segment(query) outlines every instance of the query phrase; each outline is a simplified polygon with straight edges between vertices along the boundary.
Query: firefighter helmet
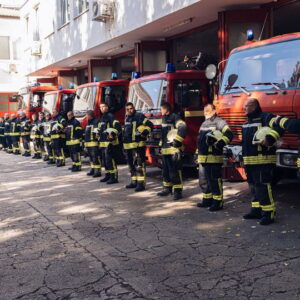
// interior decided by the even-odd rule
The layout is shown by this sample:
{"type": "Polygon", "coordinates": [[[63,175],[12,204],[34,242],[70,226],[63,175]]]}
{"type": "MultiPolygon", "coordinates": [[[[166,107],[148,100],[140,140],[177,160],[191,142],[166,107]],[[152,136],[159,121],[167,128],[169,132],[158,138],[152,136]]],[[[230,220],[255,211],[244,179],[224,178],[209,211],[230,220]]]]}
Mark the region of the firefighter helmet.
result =
{"type": "Polygon", "coordinates": [[[167,137],[167,142],[169,143],[173,143],[174,140],[177,135],[177,129],[172,129],[168,132],[167,137]]]}
{"type": "Polygon", "coordinates": [[[116,129],[112,128],[107,128],[104,132],[105,134],[110,135],[116,135],[116,129]]]}
{"type": "Polygon", "coordinates": [[[258,144],[262,144],[268,134],[270,134],[270,133],[272,129],[269,127],[265,126],[260,128],[256,131],[256,132],[253,138],[252,144],[254,145],[258,144]]]}
{"type": "Polygon", "coordinates": [[[221,140],[223,136],[222,132],[218,130],[215,130],[217,129],[211,131],[205,136],[208,137],[215,139],[217,141],[221,140]]]}

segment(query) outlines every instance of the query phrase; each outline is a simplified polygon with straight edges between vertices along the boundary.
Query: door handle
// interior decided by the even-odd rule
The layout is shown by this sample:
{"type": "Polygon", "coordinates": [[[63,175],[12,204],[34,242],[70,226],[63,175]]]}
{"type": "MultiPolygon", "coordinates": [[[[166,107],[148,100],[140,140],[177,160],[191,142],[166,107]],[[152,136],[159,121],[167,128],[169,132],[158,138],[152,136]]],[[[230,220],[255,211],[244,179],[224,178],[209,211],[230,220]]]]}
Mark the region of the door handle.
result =
{"type": "Polygon", "coordinates": [[[275,95],[279,93],[276,91],[270,91],[265,93],[267,94],[265,95],[275,95]]]}

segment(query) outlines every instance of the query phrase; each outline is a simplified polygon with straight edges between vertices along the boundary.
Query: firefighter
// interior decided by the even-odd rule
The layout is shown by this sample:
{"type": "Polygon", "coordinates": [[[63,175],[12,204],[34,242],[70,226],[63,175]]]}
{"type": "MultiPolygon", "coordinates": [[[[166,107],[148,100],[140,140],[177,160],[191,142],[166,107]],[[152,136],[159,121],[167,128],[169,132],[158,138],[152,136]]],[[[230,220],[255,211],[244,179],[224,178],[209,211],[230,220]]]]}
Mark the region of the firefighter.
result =
{"type": "Polygon", "coordinates": [[[67,126],[65,130],[66,134],[66,144],[69,149],[70,156],[73,163],[71,168],[69,168],[72,172],[76,172],[81,171],[81,158],[80,154],[81,150],[81,141],[83,132],[80,123],[76,118],[75,120],[74,113],[70,110],[67,114],[68,121],[67,122],[67,126]]]}
{"type": "Polygon", "coordinates": [[[92,110],[88,110],[86,114],[87,119],[88,123],[85,130],[84,137],[84,144],[90,159],[90,164],[91,168],[89,172],[88,171],[87,176],[93,176],[94,178],[99,177],[101,177],[101,163],[99,147],[99,143],[97,138],[98,126],[99,120],[96,119],[92,110]]]}
{"type": "Polygon", "coordinates": [[[31,124],[30,120],[27,118],[25,112],[21,112],[20,117],[21,131],[21,135],[24,152],[22,155],[26,157],[30,157],[31,156],[30,145],[30,140],[31,124]]]}
{"type": "Polygon", "coordinates": [[[57,110],[53,110],[53,112],[50,131],[51,141],[54,152],[56,164],[57,167],[60,167],[65,166],[65,157],[63,148],[64,144],[64,136],[65,138],[64,130],[67,124],[66,120],[59,114],[57,110]]]}
{"type": "Polygon", "coordinates": [[[147,119],[144,114],[136,111],[133,103],[129,102],[126,105],[126,114],[124,128],[123,141],[123,145],[126,155],[129,168],[131,175],[131,182],[125,186],[127,189],[134,188],[136,192],[139,192],[145,190],[146,178],[146,170],[145,166],[146,158],[145,151],[146,153],[146,140],[149,134],[152,130],[153,126],[152,122],[147,119]]]}
{"type": "Polygon", "coordinates": [[[11,123],[10,117],[8,113],[5,113],[4,116],[4,130],[5,144],[5,148],[8,154],[9,153],[13,153],[12,148],[12,142],[10,134],[10,121],[11,123]]]}
{"type": "Polygon", "coordinates": [[[99,144],[101,155],[102,163],[104,166],[106,173],[103,179],[100,180],[100,182],[106,182],[107,184],[111,184],[118,183],[118,171],[116,161],[117,150],[116,147],[119,143],[119,136],[122,129],[119,121],[115,120],[113,114],[109,112],[109,107],[107,103],[101,103],[100,108],[102,115],[98,126],[99,130],[98,132],[99,138],[99,144]]]}
{"type": "Polygon", "coordinates": [[[47,154],[45,155],[44,160],[45,161],[47,161],[47,164],[55,164],[54,150],[53,147],[51,140],[51,129],[52,117],[50,113],[46,111],[45,116],[45,120],[43,126],[43,140],[46,151],[47,154]]]}
{"type": "MultiPolygon", "coordinates": [[[[289,119],[285,117],[279,116],[277,116],[275,122],[281,128],[288,132],[296,134],[300,134],[300,118],[296,119],[289,119]]],[[[298,149],[298,153],[297,166],[300,171],[300,144],[299,142],[298,149]]],[[[298,171],[298,176],[300,175],[298,171]]]]}
{"type": "Polygon", "coordinates": [[[31,134],[30,136],[33,143],[33,146],[34,154],[32,157],[32,159],[41,159],[42,157],[42,145],[43,117],[43,113],[39,113],[38,117],[36,114],[33,114],[32,117],[32,123],[31,134]]]}
{"type": "Polygon", "coordinates": [[[274,122],[275,116],[269,113],[262,112],[258,99],[248,99],[244,106],[245,113],[248,119],[242,127],[242,148],[243,162],[252,196],[251,207],[252,205],[250,212],[244,215],[244,219],[260,219],[260,225],[267,225],[274,222],[275,214],[275,206],[271,184],[273,172],[275,167],[276,159],[276,142],[279,138],[282,131],[278,126],[274,126],[274,122]],[[258,136],[265,128],[267,133],[262,138],[258,138],[258,136]]]}
{"type": "Polygon", "coordinates": [[[207,104],[204,108],[204,115],[206,120],[203,122],[199,130],[198,138],[197,142],[198,146],[199,179],[199,185],[203,194],[203,201],[197,204],[198,207],[209,207],[209,211],[216,211],[223,208],[223,197],[222,176],[223,150],[224,146],[230,143],[233,137],[233,135],[228,125],[224,120],[217,116],[215,106],[212,104],[207,104]]]}
{"type": "Polygon", "coordinates": [[[4,139],[5,141],[4,132],[5,127],[4,122],[4,118],[2,117],[0,117],[0,150],[5,150],[6,146],[5,148],[5,143],[4,139]]]}
{"type": "Polygon", "coordinates": [[[13,154],[18,155],[20,155],[21,154],[20,149],[20,141],[21,129],[21,125],[19,120],[15,114],[12,114],[11,116],[10,129],[10,134],[12,142],[13,154]]]}
{"type": "Polygon", "coordinates": [[[187,128],[185,123],[180,117],[180,116],[172,112],[172,108],[169,102],[163,102],[161,105],[162,121],[161,144],[162,164],[163,186],[163,190],[156,195],[161,196],[167,196],[173,192],[173,199],[178,200],[182,198],[183,183],[182,178],[182,163],[181,158],[183,147],[183,141],[186,135],[187,128]],[[169,135],[173,135],[173,137],[169,137],[169,135]]]}

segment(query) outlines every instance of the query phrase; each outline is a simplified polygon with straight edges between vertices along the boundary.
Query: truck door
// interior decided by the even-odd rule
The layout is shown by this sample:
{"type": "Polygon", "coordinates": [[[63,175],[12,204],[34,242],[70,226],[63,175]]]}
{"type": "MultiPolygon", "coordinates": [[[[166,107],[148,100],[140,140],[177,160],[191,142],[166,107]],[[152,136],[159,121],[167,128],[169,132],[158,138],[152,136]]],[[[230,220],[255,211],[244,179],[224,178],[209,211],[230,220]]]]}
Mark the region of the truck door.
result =
{"type": "Polygon", "coordinates": [[[174,102],[174,108],[175,112],[180,114],[182,118],[184,118],[188,129],[187,134],[185,141],[185,152],[194,153],[196,148],[196,144],[198,132],[200,126],[204,119],[203,109],[204,107],[203,99],[204,91],[205,87],[202,86],[202,81],[194,79],[192,80],[176,80],[173,82],[174,102]]]}

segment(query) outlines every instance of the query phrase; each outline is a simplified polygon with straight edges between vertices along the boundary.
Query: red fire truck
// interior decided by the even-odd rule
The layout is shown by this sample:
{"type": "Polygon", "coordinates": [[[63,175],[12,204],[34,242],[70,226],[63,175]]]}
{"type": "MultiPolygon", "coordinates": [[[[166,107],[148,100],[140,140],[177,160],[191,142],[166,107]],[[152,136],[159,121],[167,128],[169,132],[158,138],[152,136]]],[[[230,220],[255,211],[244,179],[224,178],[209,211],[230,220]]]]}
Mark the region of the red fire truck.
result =
{"type": "Polygon", "coordinates": [[[188,128],[188,134],[184,141],[184,166],[195,166],[195,154],[197,143],[197,137],[200,126],[204,119],[203,110],[205,104],[212,102],[212,98],[210,94],[209,80],[206,78],[205,71],[201,70],[181,70],[176,71],[173,65],[168,64],[165,72],[133,79],[130,84],[128,101],[133,102],[137,110],[142,112],[154,123],[154,128],[147,143],[147,151],[148,163],[161,167],[161,158],[159,144],[161,133],[161,125],[162,117],[160,111],[160,104],[164,101],[170,102],[175,112],[180,114],[184,118],[188,128]]]}
{"type": "Polygon", "coordinates": [[[66,118],[67,118],[67,112],[72,111],[73,109],[73,104],[75,96],[75,89],[60,89],[56,91],[47,92],[44,96],[43,109],[44,112],[48,112],[52,115],[54,109],[60,113],[60,114],[66,118]]]}
{"type": "Polygon", "coordinates": [[[5,113],[10,113],[8,114],[16,113],[18,108],[17,97],[16,93],[0,93],[0,117],[3,117],[5,113]]]}
{"type": "Polygon", "coordinates": [[[57,86],[44,86],[36,85],[34,86],[25,87],[21,89],[20,90],[18,96],[18,112],[22,111],[26,111],[26,116],[31,119],[32,115],[41,111],[42,111],[42,107],[45,93],[49,92],[50,91],[55,91],[57,90],[57,86]]]}
{"type": "MultiPolygon", "coordinates": [[[[243,111],[243,106],[246,100],[250,98],[257,98],[262,106],[263,111],[270,112],[277,115],[282,115],[292,119],[300,116],[300,33],[294,33],[275,37],[262,41],[255,42],[242,46],[231,51],[224,73],[217,102],[219,115],[227,121],[232,129],[235,137],[232,144],[228,148],[228,165],[227,174],[229,179],[245,179],[245,174],[240,164],[241,160],[241,125],[245,122],[246,118],[243,111]]],[[[292,169],[296,169],[297,151],[299,139],[297,135],[286,133],[282,138],[279,149],[277,151],[277,166],[281,168],[292,169]]],[[[280,174],[284,173],[282,169],[280,174]]]]}
{"type": "Polygon", "coordinates": [[[126,100],[127,100],[129,81],[127,80],[123,80],[111,79],[113,80],[102,81],[89,83],[78,86],[76,90],[76,95],[73,108],[75,117],[81,120],[81,125],[85,128],[87,123],[86,114],[87,110],[93,110],[95,114],[96,118],[100,118],[100,110],[99,105],[104,102],[108,103],[117,120],[119,120],[122,124],[124,123],[125,109],[126,100]]]}

